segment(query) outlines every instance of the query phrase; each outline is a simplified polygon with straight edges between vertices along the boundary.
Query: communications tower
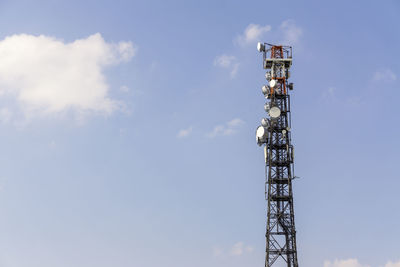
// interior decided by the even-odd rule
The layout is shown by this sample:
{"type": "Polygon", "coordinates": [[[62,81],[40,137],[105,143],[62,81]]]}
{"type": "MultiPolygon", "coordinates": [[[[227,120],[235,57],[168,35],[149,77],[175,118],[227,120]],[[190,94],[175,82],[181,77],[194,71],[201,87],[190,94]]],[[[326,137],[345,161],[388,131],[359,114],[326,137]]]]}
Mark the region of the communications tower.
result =
{"type": "Polygon", "coordinates": [[[267,101],[264,108],[269,117],[261,119],[261,126],[257,127],[256,136],[257,144],[264,147],[264,152],[266,168],[266,181],[265,192],[267,203],[266,244],[266,252],[265,267],[276,266],[298,267],[293,200],[292,180],[294,179],[294,171],[293,166],[294,150],[291,141],[291,121],[290,98],[289,91],[293,90],[293,83],[287,82],[290,75],[290,69],[292,62],[292,46],[274,45],[266,43],[258,43],[257,48],[263,55],[263,68],[267,70],[266,74],[267,84],[262,87],[262,91],[267,101]]]}

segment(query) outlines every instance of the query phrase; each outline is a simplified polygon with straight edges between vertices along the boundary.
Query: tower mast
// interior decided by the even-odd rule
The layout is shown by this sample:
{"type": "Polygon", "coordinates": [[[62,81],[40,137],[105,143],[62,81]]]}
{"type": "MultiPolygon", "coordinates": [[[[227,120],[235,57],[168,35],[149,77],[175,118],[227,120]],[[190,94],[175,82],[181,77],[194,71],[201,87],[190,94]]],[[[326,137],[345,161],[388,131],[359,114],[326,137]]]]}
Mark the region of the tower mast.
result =
{"type": "Polygon", "coordinates": [[[262,119],[261,124],[257,129],[256,136],[257,142],[259,146],[264,146],[264,152],[266,168],[266,187],[267,212],[266,235],[266,252],[265,267],[269,267],[273,265],[284,266],[277,262],[281,262],[288,267],[298,267],[296,242],[292,182],[294,178],[293,169],[294,148],[291,142],[291,121],[290,98],[289,91],[293,90],[293,84],[288,82],[290,75],[290,69],[292,62],[292,46],[274,45],[266,43],[258,43],[258,50],[263,53],[263,68],[267,70],[266,77],[268,84],[262,87],[262,91],[267,101],[264,107],[269,117],[262,119]]]}

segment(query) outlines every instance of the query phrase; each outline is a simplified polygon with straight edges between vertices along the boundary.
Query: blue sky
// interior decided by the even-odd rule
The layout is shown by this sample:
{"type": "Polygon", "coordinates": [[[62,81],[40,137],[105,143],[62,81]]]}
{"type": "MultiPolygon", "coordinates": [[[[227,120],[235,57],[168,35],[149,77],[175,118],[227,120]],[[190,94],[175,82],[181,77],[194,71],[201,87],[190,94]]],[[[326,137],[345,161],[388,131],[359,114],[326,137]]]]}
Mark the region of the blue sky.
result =
{"type": "Polygon", "coordinates": [[[292,137],[296,152],[294,194],[299,261],[302,266],[322,267],[400,267],[398,191],[400,183],[397,171],[400,127],[397,106],[399,81],[400,5],[397,1],[288,1],[284,3],[269,1],[0,1],[0,148],[0,267],[128,266],[137,267],[263,266],[265,245],[265,216],[263,151],[255,143],[255,130],[264,114],[261,88],[265,81],[260,55],[255,48],[258,41],[293,45],[292,137]]]}

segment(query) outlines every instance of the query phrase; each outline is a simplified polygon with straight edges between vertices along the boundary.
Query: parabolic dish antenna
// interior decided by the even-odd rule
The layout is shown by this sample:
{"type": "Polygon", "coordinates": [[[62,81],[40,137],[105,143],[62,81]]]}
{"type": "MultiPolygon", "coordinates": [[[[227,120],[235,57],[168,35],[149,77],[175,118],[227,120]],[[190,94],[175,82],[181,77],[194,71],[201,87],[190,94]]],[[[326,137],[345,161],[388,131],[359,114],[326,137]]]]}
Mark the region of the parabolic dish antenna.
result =
{"type": "Polygon", "coordinates": [[[271,80],[269,83],[270,87],[273,88],[277,86],[277,81],[275,80],[271,80]]]}
{"type": "Polygon", "coordinates": [[[269,120],[267,118],[263,118],[261,121],[261,125],[264,127],[268,127],[269,125],[269,120]]]}
{"type": "Polygon", "coordinates": [[[265,84],[262,88],[262,92],[264,95],[268,95],[269,93],[269,89],[265,84]]]}
{"type": "Polygon", "coordinates": [[[256,131],[256,134],[257,138],[262,139],[264,136],[266,132],[266,130],[263,126],[259,126],[256,131]]]}
{"type": "Polygon", "coordinates": [[[256,140],[257,144],[261,146],[262,143],[266,143],[268,139],[268,132],[266,128],[262,126],[259,126],[256,131],[256,140]]]}
{"type": "Polygon", "coordinates": [[[278,118],[280,116],[281,112],[279,108],[277,107],[273,107],[269,109],[268,113],[271,118],[278,118]]]}

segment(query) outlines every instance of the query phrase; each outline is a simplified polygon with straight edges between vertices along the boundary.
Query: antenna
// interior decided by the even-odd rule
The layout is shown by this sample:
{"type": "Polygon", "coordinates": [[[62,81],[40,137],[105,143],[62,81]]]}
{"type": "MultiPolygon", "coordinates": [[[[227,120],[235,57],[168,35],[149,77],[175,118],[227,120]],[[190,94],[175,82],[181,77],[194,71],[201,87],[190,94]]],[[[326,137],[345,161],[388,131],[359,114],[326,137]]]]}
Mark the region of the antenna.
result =
{"type": "Polygon", "coordinates": [[[266,252],[265,267],[277,266],[298,267],[296,240],[296,234],[294,216],[292,181],[295,178],[293,165],[294,151],[291,141],[290,97],[287,88],[293,91],[293,83],[288,83],[289,74],[289,70],[292,64],[292,46],[274,45],[266,43],[257,43],[257,50],[263,54],[263,68],[268,70],[265,76],[269,84],[262,87],[262,93],[268,102],[263,106],[269,117],[261,120],[262,125],[257,128],[256,135],[257,144],[264,147],[264,154],[266,166],[266,192],[265,192],[267,203],[266,244],[266,252]]]}

